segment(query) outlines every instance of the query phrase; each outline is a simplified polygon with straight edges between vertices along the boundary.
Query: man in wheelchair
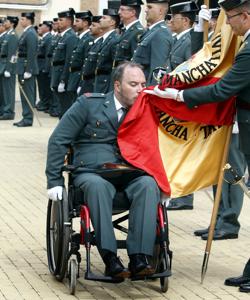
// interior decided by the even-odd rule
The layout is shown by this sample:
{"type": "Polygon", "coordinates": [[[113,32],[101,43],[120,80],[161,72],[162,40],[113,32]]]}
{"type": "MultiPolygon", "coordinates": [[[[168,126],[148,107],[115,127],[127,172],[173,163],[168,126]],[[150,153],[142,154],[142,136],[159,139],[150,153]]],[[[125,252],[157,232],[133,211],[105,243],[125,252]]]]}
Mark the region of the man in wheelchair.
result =
{"type": "Polygon", "coordinates": [[[105,163],[126,164],[120,153],[117,142],[117,134],[119,126],[124,116],[124,112],[130,108],[145,85],[146,80],[141,66],[131,62],[126,62],[116,68],[114,75],[114,91],[107,94],[92,94],[81,96],[77,100],[62,118],[49,139],[46,173],[48,181],[48,196],[52,201],[61,201],[64,182],[62,168],[65,156],[70,145],[73,145],[74,152],[73,161],[74,166],[81,166],[84,172],[79,167],[73,175],[75,186],[80,188],[84,193],[84,201],[89,207],[91,219],[95,232],[97,246],[105,265],[105,275],[115,277],[143,276],[153,274],[154,270],[149,263],[147,257],[152,256],[156,235],[157,208],[160,201],[160,192],[156,182],[152,177],[144,173],[130,178],[121,176],[115,183],[92,171],[102,168],[105,163]],[[129,214],[129,224],[127,242],[127,250],[129,258],[128,271],[117,256],[117,244],[112,223],[112,209],[114,196],[118,188],[124,191],[130,205],[129,214]]]}

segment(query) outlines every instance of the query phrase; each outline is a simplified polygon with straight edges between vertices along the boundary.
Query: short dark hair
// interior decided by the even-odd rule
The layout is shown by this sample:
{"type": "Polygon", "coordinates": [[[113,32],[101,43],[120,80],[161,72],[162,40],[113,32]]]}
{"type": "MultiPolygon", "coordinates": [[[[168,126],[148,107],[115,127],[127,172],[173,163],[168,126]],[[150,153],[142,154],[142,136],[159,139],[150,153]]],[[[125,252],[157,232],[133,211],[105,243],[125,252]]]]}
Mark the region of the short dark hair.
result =
{"type": "Polygon", "coordinates": [[[139,18],[141,11],[141,6],[134,6],[133,8],[135,11],[137,20],[139,18]]]}
{"type": "Polygon", "coordinates": [[[143,72],[143,66],[137,63],[136,63],[129,61],[125,61],[116,68],[113,75],[113,80],[114,82],[117,81],[121,82],[123,78],[124,72],[127,67],[134,68],[138,68],[142,70],[143,72]]]}

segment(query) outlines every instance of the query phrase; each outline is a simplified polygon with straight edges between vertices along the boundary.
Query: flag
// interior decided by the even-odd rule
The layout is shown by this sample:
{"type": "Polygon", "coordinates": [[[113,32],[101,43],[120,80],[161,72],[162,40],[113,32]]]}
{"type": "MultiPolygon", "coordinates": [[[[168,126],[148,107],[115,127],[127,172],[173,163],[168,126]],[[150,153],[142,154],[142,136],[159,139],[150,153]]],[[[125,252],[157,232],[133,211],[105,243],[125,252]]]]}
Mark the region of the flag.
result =
{"type": "MultiPolygon", "coordinates": [[[[150,175],[154,177],[162,191],[174,198],[186,195],[200,189],[217,183],[227,134],[230,126],[233,122],[235,111],[234,97],[224,102],[205,104],[190,110],[185,104],[171,99],[162,99],[157,96],[149,94],[144,90],[133,105],[119,129],[118,136],[118,143],[123,157],[131,164],[146,171],[150,175]]],[[[159,88],[172,87],[182,89],[212,84],[221,78],[231,66],[239,47],[239,41],[233,34],[230,28],[225,22],[226,18],[224,12],[221,12],[216,29],[210,42],[205,43],[202,49],[187,61],[180,65],[172,72],[166,75],[159,88]]]]}

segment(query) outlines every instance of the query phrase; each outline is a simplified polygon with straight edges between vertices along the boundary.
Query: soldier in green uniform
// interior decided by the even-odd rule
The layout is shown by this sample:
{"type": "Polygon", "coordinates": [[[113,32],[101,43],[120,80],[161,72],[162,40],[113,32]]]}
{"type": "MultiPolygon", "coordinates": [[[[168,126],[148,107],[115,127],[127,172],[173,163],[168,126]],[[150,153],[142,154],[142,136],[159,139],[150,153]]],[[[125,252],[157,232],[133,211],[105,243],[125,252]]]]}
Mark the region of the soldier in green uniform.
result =
{"type": "Polygon", "coordinates": [[[38,73],[37,55],[38,37],[36,32],[33,26],[34,22],[35,14],[34,12],[29,12],[25,13],[21,13],[20,25],[25,29],[20,37],[18,45],[17,66],[17,71],[19,84],[22,85],[22,89],[20,89],[21,100],[22,104],[22,120],[13,124],[15,126],[19,127],[23,127],[32,126],[33,122],[33,113],[29,106],[35,107],[35,98],[36,94],[35,89],[36,85],[35,84],[36,76],[38,73]],[[23,91],[25,94],[24,96],[23,91]]]}
{"type": "Polygon", "coordinates": [[[56,95],[59,102],[59,117],[61,118],[63,115],[72,104],[72,99],[67,91],[67,87],[69,75],[69,66],[72,53],[75,48],[77,44],[77,36],[72,28],[74,20],[74,16],[75,12],[72,8],[67,11],[60,12],[58,13],[59,21],[59,25],[60,37],[53,53],[52,61],[51,82],[51,87],[56,95]]]}
{"type": "Polygon", "coordinates": [[[115,52],[116,45],[118,41],[118,35],[115,29],[119,26],[120,20],[118,14],[118,10],[110,8],[108,9],[104,9],[102,18],[100,20],[100,27],[103,33],[103,40],[98,52],[98,55],[96,64],[95,75],[94,88],[94,92],[105,93],[109,92],[111,87],[111,81],[112,69],[115,52]]]}
{"type": "Polygon", "coordinates": [[[94,41],[89,42],[89,46],[90,46],[88,54],[84,62],[81,73],[81,80],[78,87],[77,92],[78,95],[88,92],[93,92],[94,88],[95,72],[98,55],[99,49],[101,45],[103,40],[102,36],[103,32],[100,26],[100,20],[103,16],[93,16],[92,18],[92,22],[90,28],[91,33],[94,39],[94,41]]]}
{"type": "Polygon", "coordinates": [[[167,27],[164,20],[168,10],[168,0],[147,0],[146,14],[146,18],[148,29],[141,37],[140,41],[136,49],[132,58],[133,61],[141,64],[144,68],[145,75],[147,80],[147,85],[152,85],[156,84],[153,74],[154,69],[165,65],[169,56],[172,46],[173,41],[171,33],[167,27]]]}
{"type": "Polygon", "coordinates": [[[18,43],[18,38],[16,34],[15,29],[19,21],[18,17],[12,16],[8,16],[4,23],[6,31],[6,35],[5,35],[1,46],[0,57],[0,74],[3,75],[2,82],[3,97],[4,101],[3,109],[3,113],[0,117],[0,120],[13,120],[15,115],[15,111],[14,106],[15,108],[16,72],[16,54],[18,43]]]}
{"type": "MultiPolygon", "coordinates": [[[[191,109],[194,109],[197,105],[201,105],[205,103],[225,101],[236,94],[237,98],[236,104],[239,129],[240,147],[245,157],[248,167],[250,166],[250,141],[249,137],[250,131],[250,69],[249,65],[250,57],[250,0],[220,0],[219,2],[220,6],[224,9],[227,17],[227,22],[231,27],[235,35],[243,37],[243,44],[234,61],[231,67],[225,75],[218,81],[214,84],[182,91],[178,91],[175,89],[166,89],[164,97],[176,99],[178,101],[184,101],[187,106],[191,109]]],[[[250,292],[250,258],[245,266],[242,276],[229,278],[225,280],[225,285],[235,286],[239,286],[241,292],[250,292]]]]}
{"type": "Polygon", "coordinates": [[[94,40],[90,32],[89,27],[91,24],[91,20],[92,14],[89,10],[87,11],[79,12],[75,14],[75,22],[74,26],[76,31],[78,34],[78,43],[72,54],[69,67],[70,72],[68,82],[67,89],[73,102],[74,102],[77,96],[77,88],[78,88],[81,76],[81,71],[85,58],[87,57],[90,46],[90,42],[94,40]]]}
{"type": "Polygon", "coordinates": [[[141,6],[144,3],[140,0],[122,0],[118,13],[120,17],[120,21],[122,22],[123,26],[121,34],[116,47],[115,55],[113,63],[113,70],[122,62],[131,60],[132,57],[137,47],[140,36],[144,33],[144,29],[142,25],[138,19],[140,15],[141,10],[141,6]]]}
{"type": "MultiPolygon", "coordinates": [[[[2,85],[3,77],[3,73],[4,72],[0,73],[0,116],[2,116],[4,112],[4,98],[2,85]]],[[[3,41],[6,34],[6,30],[4,24],[5,20],[4,18],[0,18],[0,52],[1,50],[3,41]]],[[[0,68],[3,68],[3,65],[0,58],[0,68]]]]}
{"type": "Polygon", "coordinates": [[[46,111],[48,110],[53,96],[50,88],[48,88],[50,85],[50,79],[49,75],[50,69],[50,61],[48,55],[50,48],[52,36],[51,33],[52,25],[52,21],[43,21],[39,29],[41,34],[41,37],[38,44],[37,57],[38,65],[39,69],[39,73],[37,77],[39,95],[40,101],[36,106],[37,110],[42,111],[46,111]]]}

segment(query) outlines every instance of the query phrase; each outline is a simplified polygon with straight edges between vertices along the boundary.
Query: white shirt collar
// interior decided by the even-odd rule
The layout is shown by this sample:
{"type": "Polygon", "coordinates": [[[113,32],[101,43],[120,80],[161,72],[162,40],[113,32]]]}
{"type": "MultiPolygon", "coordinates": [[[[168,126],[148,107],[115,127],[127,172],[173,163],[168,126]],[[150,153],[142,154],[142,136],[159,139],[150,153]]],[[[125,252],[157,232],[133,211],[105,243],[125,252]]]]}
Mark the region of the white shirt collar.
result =
{"type": "Polygon", "coordinates": [[[14,30],[15,29],[10,29],[7,33],[7,34],[11,34],[14,30]]]}
{"type": "Polygon", "coordinates": [[[188,29],[187,29],[180,33],[176,35],[177,40],[178,40],[185,34],[191,30],[191,28],[190,28],[188,29]]]}
{"type": "Polygon", "coordinates": [[[103,37],[104,36],[101,36],[99,37],[94,40],[94,44],[103,37]]]}
{"type": "Polygon", "coordinates": [[[5,33],[6,35],[6,31],[4,31],[4,32],[0,34],[0,37],[4,35],[5,33]]]}
{"type": "Polygon", "coordinates": [[[117,113],[123,106],[116,97],[114,93],[114,100],[117,113]]]}
{"type": "Polygon", "coordinates": [[[51,32],[47,32],[41,37],[44,38],[51,32]]]}
{"type": "Polygon", "coordinates": [[[26,28],[24,28],[23,32],[27,31],[28,29],[32,27],[32,25],[27,26],[26,28]]]}
{"type": "Polygon", "coordinates": [[[163,20],[161,20],[148,27],[149,29],[150,30],[157,25],[165,21],[163,20]]]}
{"type": "Polygon", "coordinates": [[[250,29],[244,34],[243,39],[243,41],[245,41],[250,33],[250,29]]]}
{"type": "Polygon", "coordinates": [[[60,36],[63,37],[63,36],[67,31],[71,30],[71,27],[67,29],[60,33],[60,36]]]}
{"type": "Polygon", "coordinates": [[[126,30],[127,30],[137,22],[138,22],[138,19],[137,19],[133,21],[126,26],[125,25],[126,30]]]}
{"type": "Polygon", "coordinates": [[[78,36],[80,40],[85,34],[86,34],[91,31],[89,29],[83,32],[78,36]]]}
{"type": "Polygon", "coordinates": [[[102,37],[103,37],[103,41],[105,41],[108,36],[113,32],[116,30],[114,29],[112,30],[111,30],[105,33],[102,37]]]}

